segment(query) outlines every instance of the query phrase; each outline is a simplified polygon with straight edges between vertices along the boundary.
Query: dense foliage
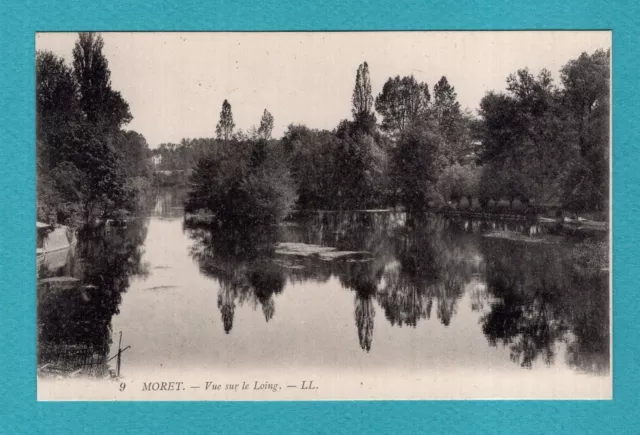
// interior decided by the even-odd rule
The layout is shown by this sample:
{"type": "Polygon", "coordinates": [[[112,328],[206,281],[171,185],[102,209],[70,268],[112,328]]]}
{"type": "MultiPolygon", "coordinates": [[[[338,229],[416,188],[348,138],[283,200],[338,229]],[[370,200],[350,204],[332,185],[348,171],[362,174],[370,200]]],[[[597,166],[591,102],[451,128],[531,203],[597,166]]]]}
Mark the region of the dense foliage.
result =
{"type": "Polygon", "coordinates": [[[36,53],[37,86],[38,220],[76,225],[91,220],[124,217],[139,205],[139,197],[149,188],[152,177],[157,184],[191,183],[190,209],[207,208],[222,220],[273,223],[285,217],[292,209],[355,209],[400,206],[413,211],[435,206],[487,207],[503,200],[582,211],[602,211],[608,208],[610,52],[598,51],[571,60],[560,70],[560,85],[555,84],[550,72],[542,69],[536,76],[524,67],[507,78],[505,92],[490,91],[482,98],[477,117],[460,107],[454,86],[444,76],[431,88],[411,75],[390,77],[374,99],[368,63],[358,65],[351,99],[352,119],[341,120],[333,131],[312,129],[291,123],[281,139],[272,139],[274,116],[265,108],[257,128],[236,131],[230,102],[224,99],[214,138],[184,139],[178,144],[167,143],[150,152],[143,135],[122,129],[132,118],[127,101],[111,87],[110,72],[100,35],[80,33],[70,65],[49,51],[36,53]],[[155,171],[149,166],[152,157],[155,171]]]}
{"type": "Polygon", "coordinates": [[[207,209],[214,213],[219,223],[236,225],[251,224],[274,224],[283,219],[291,210],[296,199],[294,186],[287,168],[283,163],[283,156],[281,150],[271,146],[263,139],[253,141],[235,142],[219,147],[207,157],[200,160],[191,177],[192,188],[186,206],[186,212],[207,209]]]}
{"type": "Polygon", "coordinates": [[[481,136],[486,175],[482,177],[481,192],[495,199],[501,197],[531,199],[540,204],[551,204],[577,210],[606,210],[608,203],[609,140],[609,101],[610,61],[608,52],[598,51],[592,55],[584,54],[566,64],[561,71],[561,87],[554,86],[550,71],[543,70],[536,77],[525,68],[507,78],[507,93],[488,93],[481,102],[480,112],[482,119],[481,136]]]}
{"type": "Polygon", "coordinates": [[[103,41],[101,37],[92,33],[80,33],[74,49],[72,66],[68,66],[63,59],[47,51],[39,51],[36,56],[36,102],[37,170],[37,218],[41,221],[75,226],[98,219],[121,218],[139,206],[139,198],[149,187],[150,172],[147,142],[141,134],[121,130],[132,118],[128,105],[119,92],[112,90],[108,62],[102,53],[103,41]]]}
{"type": "Polygon", "coordinates": [[[598,51],[591,55],[584,54],[566,64],[561,71],[561,86],[555,86],[549,71],[543,70],[535,76],[526,67],[509,76],[506,82],[506,92],[488,92],[480,103],[479,117],[461,108],[455,89],[444,76],[431,88],[411,76],[388,78],[377,98],[373,97],[368,63],[363,63],[357,68],[352,96],[352,120],[341,120],[333,131],[311,129],[303,125],[289,125],[281,140],[270,140],[274,117],[265,109],[259,128],[248,134],[234,132],[230,105],[225,100],[219,124],[231,127],[218,139],[183,140],[180,145],[164,144],[154,153],[162,156],[161,168],[168,170],[188,170],[198,164],[192,181],[195,187],[191,206],[196,206],[198,196],[208,192],[202,205],[213,210],[229,210],[216,189],[233,199],[233,209],[255,220],[268,194],[253,184],[257,180],[248,169],[248,155],[257,143],[267,144],[264,149],[279,150],[267,173],[262,171],[260,181],[290,200],[296,191],[296,209],[352,209],[397,206],[416,211],[436,206],[486,207],[500,202],[513,205],[515,200],[540,207],[560,207],[580,211],[606,210],[608,194],[609,53],[598,51]],[[203,177],[204,172],[216,174],[213,178],[203,177]],[[223,142],[231,145],[220,152],[223,142]],[[381,117],[378,125],[374,108],[381,117]],[[235,190],[239,185],[245,186],[242,192],[235,190]],[[253,193],[261,198],[254,202],[253,193]],[[279,175],[287,173],[286,181],[279,175]]]}

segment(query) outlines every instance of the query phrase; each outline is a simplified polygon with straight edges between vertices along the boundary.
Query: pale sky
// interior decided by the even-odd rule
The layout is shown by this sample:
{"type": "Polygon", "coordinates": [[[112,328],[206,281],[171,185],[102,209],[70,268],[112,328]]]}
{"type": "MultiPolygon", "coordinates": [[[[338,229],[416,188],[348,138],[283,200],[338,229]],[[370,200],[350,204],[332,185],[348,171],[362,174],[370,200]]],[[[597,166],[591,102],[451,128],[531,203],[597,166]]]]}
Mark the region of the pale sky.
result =
{"type": "MultiPolygon", "coordinates": [[[[258,125],[264,109],[268,109],[275,118],[274,137],[280,138],[290,123],[302,123],[311,128],[334,129],[342,118],[351,118],[351,96],[358,64],[368,61],[374,98],[390,76],[413,74],[417,80],[427,82],[430,88],[444,75],[455,89],[462,107],[476,111],[480,100],[488,90],[504,90],[508,75],[526,66],[535,73],[544,68],[549,69],[558,83],[560,67],[583,53],[612,47],[610,31],[520,32],[456,32],[215,33],[103,33],[105,55],[108,59],[113,88],[121,93],[130,106],[134,121],[124,127],[143,134],[152,149],[165,142],[177,143],[183,138],[214,137],[223,99],[229,99],[236,127],[245,130],[258,125]]],[[[76,33],[38,33],[36,37],[36,49],[50,50],[71,62],[76,33]]]]}

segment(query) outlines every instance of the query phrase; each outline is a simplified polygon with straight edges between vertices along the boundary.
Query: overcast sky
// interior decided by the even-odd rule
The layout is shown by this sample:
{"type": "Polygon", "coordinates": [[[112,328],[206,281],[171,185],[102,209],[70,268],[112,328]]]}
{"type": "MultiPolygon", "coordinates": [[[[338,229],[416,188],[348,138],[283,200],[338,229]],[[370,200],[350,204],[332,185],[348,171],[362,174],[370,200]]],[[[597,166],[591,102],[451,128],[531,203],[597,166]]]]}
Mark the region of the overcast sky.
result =
{"type": "MultiPolygon", "coordinates": [[[[507,75],[525,66],[534,72],[547,67],[559,81],[559,70],[566,62],[582,53],[611,48],[611,32],[340,32],[336,33],[103,33],[104,51],[109,63],[113,88],[121,92],[130,105],[133,121],[126,127],[144,135],[152,149],[164,142],[178,142],[183,138],[214,137],[223,99],[229,99],[237,128],[245,130],[258,123],[266,107],[275,117],[274,137],[280,137],[289,123],[302,123],[312,128],[333,129],[341,119],[351,117],[351,96],[358,64],[368,61],[374,98],[390,76],[413,74],[418,80],[428,82],[430,90],[443,74],[455,88],[462,106],[475,111],[482,96],[489,90],[504,90],[507,75]]],[[[36,35],[36,48],[50,50],[70,61],[77,33],[42,33],[36,35]]]]}

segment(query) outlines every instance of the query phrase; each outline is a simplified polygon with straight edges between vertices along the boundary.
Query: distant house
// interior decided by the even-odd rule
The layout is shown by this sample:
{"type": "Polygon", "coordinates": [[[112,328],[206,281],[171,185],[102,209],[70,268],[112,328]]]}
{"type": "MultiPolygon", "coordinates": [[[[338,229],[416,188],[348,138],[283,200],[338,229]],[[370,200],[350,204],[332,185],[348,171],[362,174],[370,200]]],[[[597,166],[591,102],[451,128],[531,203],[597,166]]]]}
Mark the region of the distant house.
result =
{"type": "Polygon", "coordinates": [[[162,161],[162,155],[153,155],[151,159],[154,166],[156,167],[160,165],[162,161]]]}

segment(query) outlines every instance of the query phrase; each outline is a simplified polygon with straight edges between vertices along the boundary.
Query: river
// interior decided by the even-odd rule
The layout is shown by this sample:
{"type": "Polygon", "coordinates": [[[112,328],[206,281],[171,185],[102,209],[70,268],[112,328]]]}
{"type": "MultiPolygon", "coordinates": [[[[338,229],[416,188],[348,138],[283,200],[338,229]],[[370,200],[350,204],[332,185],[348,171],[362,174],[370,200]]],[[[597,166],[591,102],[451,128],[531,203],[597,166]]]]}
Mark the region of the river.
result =
{"type": "Polygon", "coordinates": [[[268,231],[223,233],[185,220],[182,208],[184,192],[168,189],[159,192],[151,211],[124,226],[79,233],[77,245],[60,259],[47,261],[39,268],[38,303],[38,378],[61,381],[67,374],[108,381],[117,375],[116,355],[122,332],[121,349],[130,346],[122,355],[120,379],[139,380],[176,379],[187,374],[203,380],[284,378],[287,374],[317,381],[325,388],[318,398],[457,398],[560,397],[605,398],[611,396],[609,273],[585,263],[583,251],[593,247],[588,243],[564,239],[551,243],[515,241],[485,237],[492,224],[431,217],[409,226],[402,214],[386,212],[318,213],[268,231]],[[307,243],[370,253],[372,258],[337,260],[274,254],[275,242],[307,243]],[[55,277],[75,277],[73,281],[45,279],[55,277]]]}

